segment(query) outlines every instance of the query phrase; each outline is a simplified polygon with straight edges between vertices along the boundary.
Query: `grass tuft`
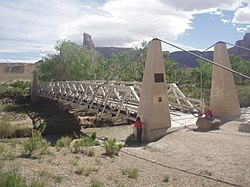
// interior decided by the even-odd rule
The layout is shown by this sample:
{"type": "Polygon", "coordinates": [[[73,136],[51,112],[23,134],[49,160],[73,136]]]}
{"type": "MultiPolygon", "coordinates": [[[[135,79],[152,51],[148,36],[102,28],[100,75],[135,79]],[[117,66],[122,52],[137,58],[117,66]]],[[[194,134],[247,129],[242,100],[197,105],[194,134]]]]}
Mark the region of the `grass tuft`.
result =
{"type": "Polygon", "coordinates": [[[138,173],[138,169],[134,168],[124,168],[126,169],[122,169],[122,173],[123,175],[127,175],[129,178],[134,179],[138,179],[139,175],[138,173]]]}
{"type": "Polygon", "coordinates": [[[27,185],[26,186],[26,181],[24,177],[22,177],[18,170],[15,168],[10,169],[9,171],[3,172],[0,170],[0,186],[3,187],[26,187],[27,185]]]}
{"type": "Polygon", "coordinates": [[[92,179],[89,187],[105,187],[104,183],[96,179],[93,179],[93,181],[92,179]]]}
{"type": "Polygon", "coordinates": [[[117,144],[117,142],[115,138],[112,138],[108,139],[108,140],[103,143],[105,144],[103,144],[106,152],[106,156],[107,155],[111,157],[114,157],[112,156],[117,155],[123,146],[121,144],[117,144]]]}
{"type": "Polygon", "coordinates": [[[163,182],[165,183],[169,182],[169,176],[168,175],[164,175],[163,178],[163,182]]]}
{"type": "Polygon", "coordinates": [[[59,151],[60,151],[61,148],[65,147],[69,147],[72,140],[72,138],[67,136],[63,137],[61,137],[58,141],[57,139],[56,146],[56,150],[59,151]]]}

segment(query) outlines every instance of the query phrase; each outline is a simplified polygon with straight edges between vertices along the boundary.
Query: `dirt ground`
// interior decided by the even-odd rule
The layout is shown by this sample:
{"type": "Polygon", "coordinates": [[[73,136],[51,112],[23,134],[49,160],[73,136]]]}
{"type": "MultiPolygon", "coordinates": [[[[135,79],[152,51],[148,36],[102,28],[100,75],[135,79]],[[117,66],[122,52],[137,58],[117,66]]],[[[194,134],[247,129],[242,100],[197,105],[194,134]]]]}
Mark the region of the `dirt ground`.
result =
{"type": "MultiPolygon", "coordinates": [[[[58,152],[56,151],[55,147],[50,147],[51,154],[47,154],[37,159],[20,158],[21,149],[20,144],[14,145],[2,140],[0,144],[4,146],[4,151],[1,153],[2,157],[1,162],[4,170],[16,166],[27,181],[37,180],[42,181],[48,186],[90,186],[93,179],[103,182],[105,186],[115,186],[119,187],[130,186],[144,186],[148,187],[155,186],[236,186],[250,186],[250,133],[239,132],[238,129],[240,122],[229,122],[221,126],[220,130],[204,132],[199,132],[186,128],[170,133],[158,141],[138,146],[122,148],[118,156],[111,158],[104,155],[104,149],[101,145],[90,148],[95,152],[95,156],[89,157],[82,153],[73,153],[65,148],[58,152]],[[123,172],[130,169],[135,169],[138,173],[138,179],[130,178],[123,172]],[[76,174],[76,172],[81,166],[90,171],[88,176],[76,174]],[[6,156],[7,153],[13,156],[6,156]],[[165,179],[169,177],[169,181],[165,179]]],[[[96,130],[98,137],[107,135],[107,137],[116,136],[132,132],[132,125],[97,129],[88,129],[89,133],[96,130]]]]}

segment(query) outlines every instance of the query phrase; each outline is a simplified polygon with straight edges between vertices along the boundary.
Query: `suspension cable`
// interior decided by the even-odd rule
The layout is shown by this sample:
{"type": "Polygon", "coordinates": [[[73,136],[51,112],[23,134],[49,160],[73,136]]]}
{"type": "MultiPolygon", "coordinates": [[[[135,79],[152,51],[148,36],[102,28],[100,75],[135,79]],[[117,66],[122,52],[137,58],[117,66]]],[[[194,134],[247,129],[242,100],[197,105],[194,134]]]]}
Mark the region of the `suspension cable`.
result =
{"type": "MultiPolygon", "coordinates": [[[[200,98],[203,99],[203,73],[204,63],[205,62],[201,61],[202,69],[201,69],[200,84],[200,92],[201,90],[200,98]]],[[[214,43],[214,44],[210,46],[203,51],[198,54],[201,56],[203,56],[201,55],[210,49],[210,48],[214,47],[216,43],[214,43]]]]}
{"type": "Polygon", "coordinates": [[[244,49],[250,51],[250,49],[246,47],[234,44],[233,44],[227,42],[223,42],[226,44],[236,47],[244,49]]]}
{"type": "MultiPolygon", "coordinates": [[[[109,82],[110,81],[116,76],[125,70],[137,57],[137,52],[132,59],[131,59],[126,63],[115,73],[111,76],[105,81],[101,84],[97,86],[97,87],[92,90],[93,91],[98,89],[109,82]]],[[[141,49],[142,51],[148,47],[149,43],[146,45],[141,49]]]]}
{"type": "Polygon", "coordinates": [[[208,62],[219,67],[228,71],[234,73],[243,77],[247,79],[250,79],[250,77],[241,73],[236,71],[224,66],[213,61],[203,57],[192,52],[186,50],[182,48],[168,42],[160,39],[157,40],[159,40],[166,44],[178,49],[183,51],[194,56],[195,56],[208,62]]]}

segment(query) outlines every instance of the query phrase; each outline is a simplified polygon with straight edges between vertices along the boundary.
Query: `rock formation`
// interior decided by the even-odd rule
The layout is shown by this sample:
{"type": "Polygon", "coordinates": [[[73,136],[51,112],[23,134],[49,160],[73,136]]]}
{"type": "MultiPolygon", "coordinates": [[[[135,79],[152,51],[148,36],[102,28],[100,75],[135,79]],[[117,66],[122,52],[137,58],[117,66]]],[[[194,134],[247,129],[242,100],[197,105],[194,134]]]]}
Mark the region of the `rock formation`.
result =
{"type": "MultiPolygon", "coordinates": [[[[229,52],[230,54],[234,54],[238,55],[242,58],[246,60],[250,60],[250,51],[245,49],[240,48],[236,46],[231,48],[230,47],[229,52]]],[[[236,45],[248,48],[250,48],[250,33],[246,33],[243,38],[243,40],[239,40],[235,43],[236,45]]]]}
{"type": "Polygon", "coordinates": [[[91,38],[91,35],[87,34],[88,33],[83,33],[83,46],[86,48],[90,50],[95,48],[94,43],[91,38]]]}
{"type": "Polygon", "coordinates": [[[0,63],[0,74],[6,74],[10,73],[15,74],[29,74],[33,73],[34,69],[35,71],[36,66],[35,64],[27,63],[0,63]]]}

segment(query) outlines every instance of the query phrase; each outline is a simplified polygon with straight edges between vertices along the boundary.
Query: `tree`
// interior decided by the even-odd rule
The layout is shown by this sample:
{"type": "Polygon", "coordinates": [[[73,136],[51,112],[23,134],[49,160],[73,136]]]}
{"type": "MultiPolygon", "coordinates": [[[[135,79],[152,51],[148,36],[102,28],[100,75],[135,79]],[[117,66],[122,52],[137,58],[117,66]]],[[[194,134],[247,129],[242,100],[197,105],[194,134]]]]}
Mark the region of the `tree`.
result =
{"type": "MultiPolygon", "coordinates": [[[[250,76],[250,62],[246,60],[243,60],[240,56],[234,55],[230,55],[230,59],[232,67],[232,69],[245,75],[250,76]]],[[[235,79],[238,84],[245,85],[246,78],[242,76],[238,75],[235,75],[235,79]]]]}
{"type": "Polygon", "coordinates": [[[109,73],[112,75],[117,74],[115,78],[116,80],[129,81],[142,81],[145,57],[145,49],[143,48],[136,48],[120,53],[116,54],[112,54],[111,58],[109,60],[108,65],[109,73]]]}
{"type": "Polygon", "coordinates": [[[67,40],[62,40],[57,42],[55,48],[57,52],[56,54],[47,56],[43,60],[44,62],[40,64],[38,71],[39,79],[42,81],[55,81],[76,80],[102,79],[105,77],[106,67],[107,69],[106,63],[107,64],[105,60],[96,52],[92,50],[87,49],[77,45],[67,40]]]}
{"type": "Polygon", "coordinates": [[[167,82],[171,83],[179,81],[182,78],[183,72],[180,68],[179,64],[177,62],[173,61],[169,58],[169,52],[165,51],[164,50],[163,54],[165,70],[167,82]]]}
{"type": "Polygon", "coordinates": [[[198,67],[194,68],[191,73],[193,80],[194,84],[198,87],[202,87],[206,89],[210,89],[211,87],[212,69],[212,65],[210,63],[203,61],[205,60],[198,59],[198,67]]]}

